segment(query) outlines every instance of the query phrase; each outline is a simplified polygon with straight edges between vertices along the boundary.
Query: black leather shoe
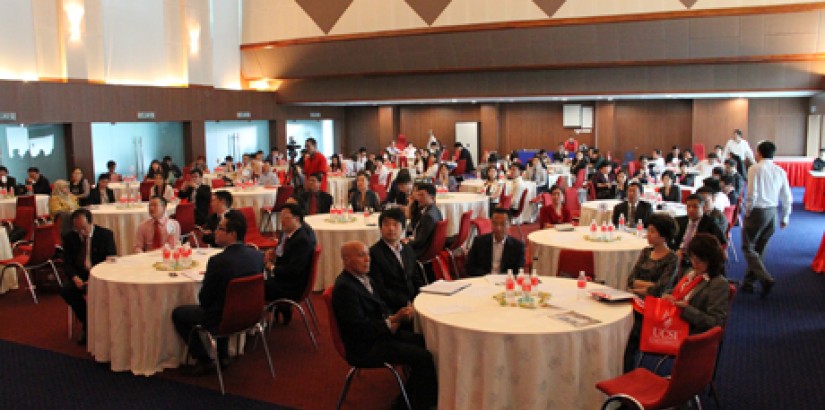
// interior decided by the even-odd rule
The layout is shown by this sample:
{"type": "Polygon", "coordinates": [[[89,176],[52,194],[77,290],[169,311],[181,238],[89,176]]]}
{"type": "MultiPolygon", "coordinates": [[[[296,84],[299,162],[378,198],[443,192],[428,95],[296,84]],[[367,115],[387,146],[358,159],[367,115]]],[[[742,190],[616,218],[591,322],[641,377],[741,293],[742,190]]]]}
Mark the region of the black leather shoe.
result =
{"type": "Polygon", "coordinates": [[[288,325],[292,318],[292,306],[278,306],[275,313],[276,315],[276,321],[284,325],[288,325]]]}
{"type": "Polygon", "coordinates": [[[211,373],[212,370],[214,370],[214,364],[209,361],[201,361],[199,360],[196,364],[183,369],[183,374],[187,376],[197,377],[205,375],[211,373]]]}
{"type": "Polygon", "coordinates": [[[748,283],[746,283],[741,286],[740,290],[745,293],[753,294],[754,292],[754,287],[752,284],[748,283]]]}
{"type": "Polygon", "coordinates": [[[87,341],[87,333],[85,329],[82,329],[80,333],[77,340],[77,344],[82,346],[86,345],[87,341]]]}
{"type": "Polygon", "coordinates": [[[775,281],[773,280],[766,280],[761,282],[761,291],[760,296],[763,298],[767,297],[767,296],[771,291],[774,285],[775,285],[775,281]]]}
{"type": "Polygon", "coordinates": [[[221,370],[224,370],[234,363],[234,361],[231,357],[220,358],[220,364],[221,370]]]}

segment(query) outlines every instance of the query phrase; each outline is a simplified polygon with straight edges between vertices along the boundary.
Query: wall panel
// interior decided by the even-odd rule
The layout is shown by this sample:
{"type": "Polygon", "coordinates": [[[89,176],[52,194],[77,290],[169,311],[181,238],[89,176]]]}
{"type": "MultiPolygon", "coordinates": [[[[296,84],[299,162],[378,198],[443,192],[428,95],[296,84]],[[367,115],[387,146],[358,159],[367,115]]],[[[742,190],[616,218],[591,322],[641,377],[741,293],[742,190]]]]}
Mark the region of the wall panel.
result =
{"type": "Polygon", "coordinates": [[[412,142],[416,147],[423,147],[427,143],[430,129],[441,143],[451,147],[455,142],[455,123],[463,121],[481,121],[479,105],[435,105],[433,106],[403,106],[399,107],[400,127],[400,132],[406,135],[408,141],[412,142]]]}
{"type": "Polygon", "coordinates": [[[350,107],[346,109],[346,116],[345,137],[343,140],[343,153],[350,155],[357,151],[360,147],[364,147],[370,152],[376,152],[379,148],[379,136],[380,132],[379,117],[379,111],[378,107],[350,107]]]}
{"type": "Polygon", "coordinates": [[[745,135],[749,134],[748,119],[749,103],[754,100],[740,99],[715,99],[711,100],[693,100],[693,143],[700,143],[705,145],[706,153],[711,152],[713,146],[718,144],[723,146],[730,137],[734,129],[741,129],[745,135]]]}
{"type": "Polygon", "coordinates": [[[502,150],[507,151],[523,148],[542,148],[553,150],[570,135],[574,135],[582,143],[592,145],[594,141],[594,133],[584,133],[576,135],[573,130],[564,128],[562,118],[563,103],[520,103],[518,104],[509,104],[502,106],[502,118],[503,126],[501,146],[502,150]]]}
{"type": "Polygon", "coordinates": [[[775,142],[777,146],[777,155],[805,155],[807,132],[807,116],[809,105],[809,100],[804,98],[768,98],[764,99],[752,99],[749,104],[748,125],[749,132],[747,138],[754,150],[759,141],[770,140],[775,142]]]}
{"type": "Polygon", "coordinates": [[[616,148],[622,153],[633,150],[636,157],[643,153],[648,154],[655,148],[659,148],[666,152],[672,145],[691,146],[692,124],[692,102],[688,100],[657,100],[655,101],[624,101],[616,103],[616,148]]]}

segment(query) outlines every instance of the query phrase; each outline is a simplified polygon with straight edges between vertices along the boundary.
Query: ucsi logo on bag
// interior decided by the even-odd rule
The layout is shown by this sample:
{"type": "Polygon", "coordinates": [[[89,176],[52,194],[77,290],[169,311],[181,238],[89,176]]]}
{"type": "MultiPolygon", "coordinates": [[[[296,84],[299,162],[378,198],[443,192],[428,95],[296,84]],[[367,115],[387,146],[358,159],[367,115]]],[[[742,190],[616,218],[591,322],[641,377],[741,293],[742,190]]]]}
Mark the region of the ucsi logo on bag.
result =
{"type": "Polygon", "coordinates": [[[670,329],[668,325],[665,327],[653,327],[652,337],[656,339],[661,343],[671,343],[678,344],[679,340],[679,332],[675,330],[670,329]]]}

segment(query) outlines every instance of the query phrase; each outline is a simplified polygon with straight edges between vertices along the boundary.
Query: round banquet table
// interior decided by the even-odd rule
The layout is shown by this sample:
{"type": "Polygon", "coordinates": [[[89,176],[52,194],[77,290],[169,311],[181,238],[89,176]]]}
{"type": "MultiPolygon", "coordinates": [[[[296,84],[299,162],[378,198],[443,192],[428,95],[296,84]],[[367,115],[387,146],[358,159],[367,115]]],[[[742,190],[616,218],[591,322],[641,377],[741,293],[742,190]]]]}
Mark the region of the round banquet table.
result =
{"type": "MultiPolygon", "coordinates": [[[[171,317],[172,311],[178,306],[198,303],[197,297],[201,284],[179,273],[176,277],[170,277],[169,272],[156,270],[152,264],[161,260],[160,250],[118,258],[115,262],[102,262],[91,269],[88,290],[88,334],[87,349],[98,362],[109,362],[112,371],[130,371],[135,374],[149,376],[164,369],[177,367],[182,359],[185,344],[176,334],[171,317]]],[[[220,249],[200,249],[193,252],[192,257],[198,264],[190,272],[203,271],[210,256],[217,253],[220,249]]]]}
{"type": "MultiPolygon", "coordinates": [[[[633,321],[629,304],[603,304],[587,297],[579,299],[575,280],[543,277],[539,290],[551,293],[549,303],[559,308],[526,309],[500,306],[491,296],[503,291],[503,287],[490,284],[486,278],[467,279],[471,286],[451,296],[420,293],[413,302],[428,350],[433,353],[438,373],[439,390],[438,409],[597,409],[605,398],[594,386],[599,381],[615,377],[622,373],[624,350],[633,321]],[[551,316],[568,310],[573,310],[596,319],[602,323],[577,328],[551,316]]],[[[591,288],[604,288],[599,285],[587,284],[591,288]]]]}
{"type": "Polygon", "coordinates": [[[254,211],[257,226],[260,226],[260,209],[265,206],[271,207],[275,204],[277,193],[277,187],[269,187],[253,186],[252,188],[246,189],[242,189],[233,187],[216,189],[215,191],[227,191],[231,193],[233,198],[233,208],[237,209],[245,207],[252,207],[254,211]]]}
{"type": "MultiPolygon", "coordinates": [[[[14,219],[16,212],[17,197],[11,197],[9,198],[0,199],[0,219],[14,219]]],[[[48,208],[49,195],[39,194],[35,195],[36,209],[36,215],[49,215],[49,206],[48,208]]]]}
{"type": "Polygon", "coordinates": [[[624,289],[628,277],[640,253],[648,244],[646,238],[637,238],[634,233],[616,232],[622,239],[610,243],[589,241],[583,238],[589,233],[589,227],[579,226],[568,232],[561,232],[554,229],[546,229],[535,231],[528,235],[531,253],[536,259],[535,265],[540,274],[552,276],[557,276],[560,250],[565,249],[585,251],[593,251],[594,257],[595,279],[604,281],[606,285],[617,288],[624,289]]]}
{"type": "MultiPolygon", "coordinates": [[[[14,289],[18,289],[17,269],[8,269],[0,280],[0,294],[6,293],[8,291],[14,289]]],[[[5,227],[0,226],[0,259],[10,259],[14,256],[11,249],[7,231],[5,227]]],[[[4,266],[6,265],[0,265],[0,271],[4,266]]]]}
{"type": "MultiPolygon", "coordinates": [[[[599,224],[612,221],[613,208],[623,201],[617,200],[595,200],[588,201],[581,205],[581,212],[579,222],[579,226],[589,226],[591,221],[595,220],[599,224]],[[599,204],[606,204],[607,208],[606,212],[600,213],[599,208],[599,204]]],[[[667,202],[662,202],[664,208],[654,212],[666,212],[675,217],[687,215],[685,205],[679,203],[667,202]]],[[[627,225],[631,225],[630,221],[627,225]]]]}
{"type": "Polygon", "coordinates": [[[343,269],[343,264],[340,254],[340,246],[347,241],[358,240],[370,247],[380,238],[380,232],[377,223],[379,214],[375,213],[368,218],[366,224],[362,213],[354,213],[355,222],[346,223],[337,223],[329,222],[330,214],[318,214],[305,217],[304,221],[314,230],[317,242],[322,248],[318,264],[318,275],[313,286],[313,290],[320,291],[334,284],[335,280],[343,269]]]}
{"type": "MultiPolygon", "coordinates": [[[[530,201],[536,197],[537,191],[536,183],[532,181],[523,181],[527,189],[526,204],[523,212],[519,219],[514,222],[517,223],[528,223],[534,219],[536,211],[530,201]]],[[[469,179],[462,182],[459,188],[459,192],[480,193],[484,185],[484,179],[469,179]]],[[[500,180],[500,184],[504,184],[507,180],[500,180]]]]}
{"type": "MultiPolygon", "coordinates": [[[[150,218],[148,210],[148,203],[140,202],[124,208],[119,204],[113,204],[93,205],[89,207],[92,214],[94,223],[113,231],[117,250],[119,256],[132,254],[138,225],[145,220],[150,218]]],[[[174,213],[175,205],[171,203],[167,206],[167,215],[174,213]]]]}
{"type": "Polygon", "coordinates": [[[484,217],[488,217],[489,207],[489,201],[486,195],[474,193],[460,192],[452,192],[445,194],[438,194],[436,198],[436,206],[440,209],[443,219],[448,221],[447,232],[447,237],[457,234],[462,213],[472,209],[473,213],[472,218],[484,217]]]}
{"type": "Polygon", "coordinates": [[[816,212],[825,212],[825,172],[810,171],[805,186],[804,200],[803,198],[805,210],[816,212]]]}
{"type": "Polygon", "coordinates": [[[327,177],[327,191],[333,198],[333,203],[339,205],[345,203],[348,199],[348,193],[350,188],[354,186],[355,177],[327,177]]]}

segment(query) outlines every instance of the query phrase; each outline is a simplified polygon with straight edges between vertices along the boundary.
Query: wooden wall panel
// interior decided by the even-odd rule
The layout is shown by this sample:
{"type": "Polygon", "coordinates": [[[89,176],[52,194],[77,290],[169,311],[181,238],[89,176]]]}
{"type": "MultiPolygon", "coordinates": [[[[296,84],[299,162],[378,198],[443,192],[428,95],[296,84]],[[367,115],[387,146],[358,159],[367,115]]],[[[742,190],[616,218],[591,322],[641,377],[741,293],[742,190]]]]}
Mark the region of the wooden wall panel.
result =
{"type": "Polygon", "coordinates": [[[501,110],[499,104],[482,104],[480,107],[481,129],[481,140],[480,147],[482,156],[484,151],[498,151],[501,138],[501,125],[500,116],[501,110]]]}
{"type": "Polygon", "coordinates": [[[406,135],[408,141],[412,142],[416,147],[422,147],[427,143],[430,129],[441,143],[451,148],[455,141],[455,123],[463,121],[481,121],[480,109],[478,105],[435,105],[431,106],[399,106],[400,132],[406,135]]]}
{"type": "Polygon", "coordinates": [[[581,143],[592,145],[594,141],[594,133],[575,134],[572,129],[563,128],[562,109],[563,103],[518,103],[502,105],[502,134],[501,149],[506,152],[522,148],[537,149],[542,148],[553,150],[570,135],[574,135],[581,143]]]}
{"type": "Polygon", "coordinates": [[[777,155],[789,155],[798,156],[805,155],[807,132],[807,118],[809,106],[809,100],[805,98],[768,98],[764,99],[754,99],[750,100],[748,120],[749,132],[746,136],[754,150],[759,141],[766,140],[774,141],[777,146],[777,155]]]}
{"type": "Polygon", "coordinates": [[[693,143],[700,143],[705,145],[706,153],[710,153],[715,145],[724,145],[731,136],[734,129],[741,129],[744,135],[749,135],[748,117],[749,105],[752,100],[742,99],[715,99],[711,100],[693,100],[693,143]]]}
{"type": "Polygon", "coordinates": [[[370,152],[375,152],[380,148],[379,141],[380,128],[379,117],[379,109],[376,107],[349,107],[345,110],[346,116],[345,136],[342,140],[343,150],[342,152],[348,155],[352,155],[361,147],[365,147],[370,152]]]}
{"type": "Polygon", "coordinates": [[[603,151],[614,153],[613,157],[617,159],[622,158],[616,137],[616,103],[607,101],[596,102],[595,115],[595,145],[603,151]]]}
{"type": "Polygon", "coordinates": [[[657,100],[655,101],[622,101],[616,103],[616,155],[623,155],[627,151],[633,151],[636,158],[643,153],[648,154],[655,148],[661,148],[664,154],[672,145],[691,146],[692,112],[692,102],[688,100],[657,100]]]}

